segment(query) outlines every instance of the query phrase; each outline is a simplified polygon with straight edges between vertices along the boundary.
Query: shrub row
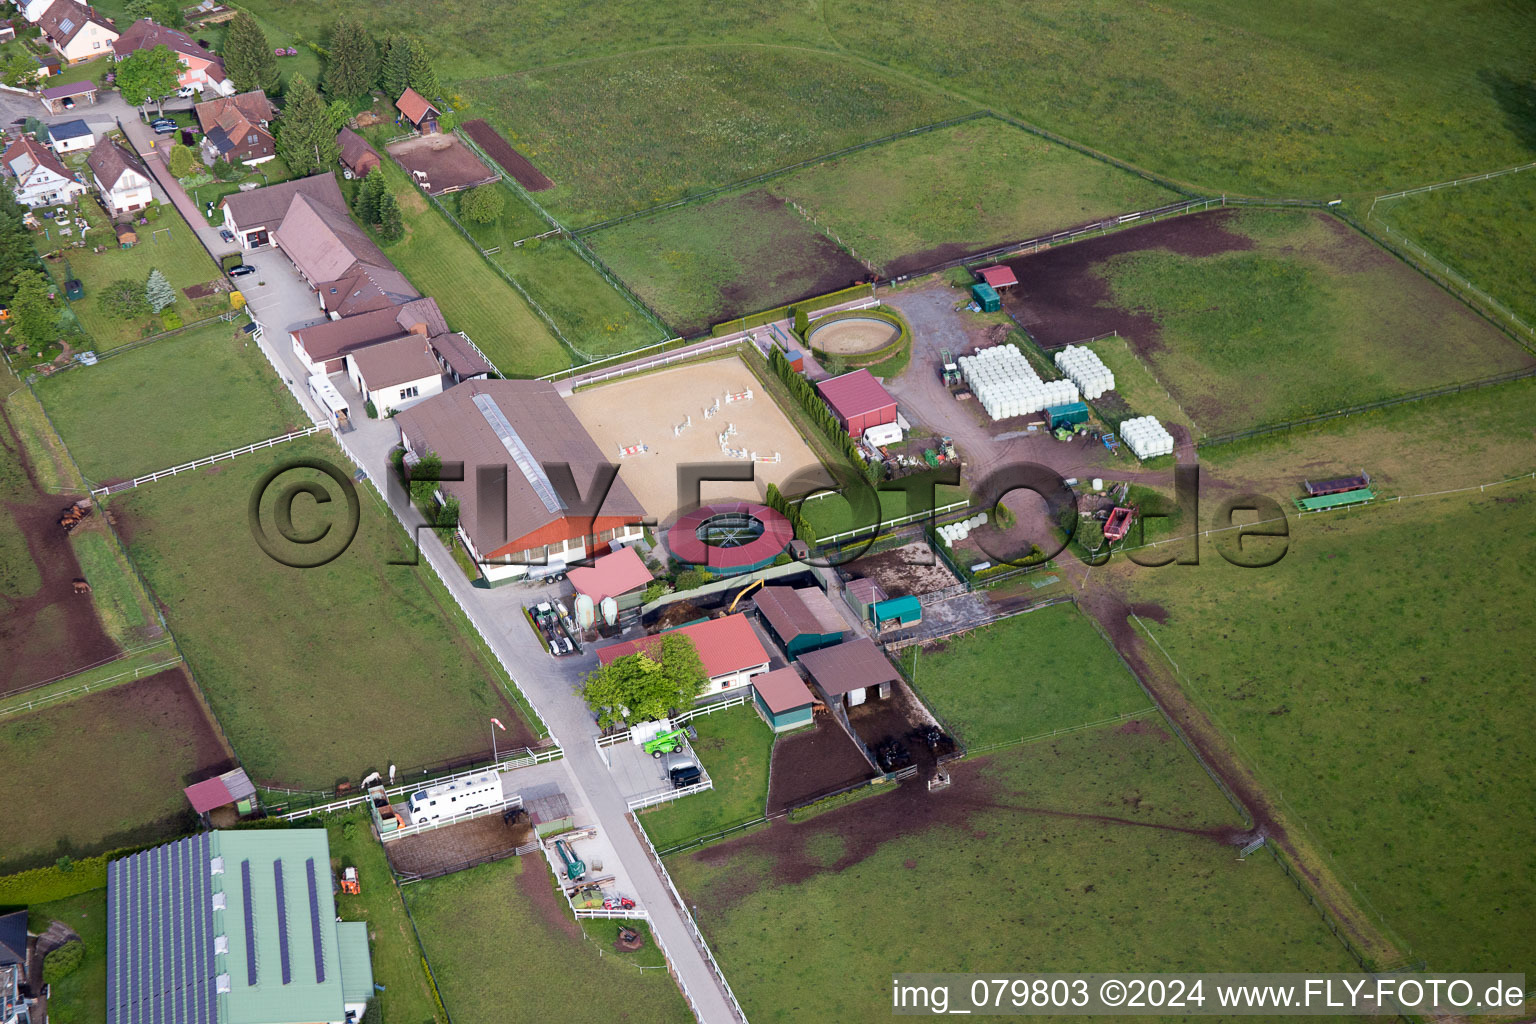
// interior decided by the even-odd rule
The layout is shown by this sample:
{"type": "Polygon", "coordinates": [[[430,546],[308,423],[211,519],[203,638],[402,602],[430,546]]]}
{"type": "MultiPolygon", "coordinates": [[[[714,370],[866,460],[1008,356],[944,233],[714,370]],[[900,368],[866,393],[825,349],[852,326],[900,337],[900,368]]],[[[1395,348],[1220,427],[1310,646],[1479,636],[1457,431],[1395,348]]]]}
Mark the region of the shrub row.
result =
{"type": "Polygon", "coordinates": [[[717,337],[752,328],[790,317],[798,310],[807,313],[864,295],[873,296],[874,288],[868,284],[859,284],[836,292],[789,304],[747,316],[718,323],[711,328],[711,335],[717,337]]]}
{"type": "Polygon", "coordinates": [[[793,370],[781,350],[775,347],[770,350],[769,365],[783,382],[792,395],[836,449],[841,452],[852,466],[859,467],[873,480],[879,480],[878,465],[866,462],[855,441],[839,423],[828,406],[811,383],[793,370]]]}

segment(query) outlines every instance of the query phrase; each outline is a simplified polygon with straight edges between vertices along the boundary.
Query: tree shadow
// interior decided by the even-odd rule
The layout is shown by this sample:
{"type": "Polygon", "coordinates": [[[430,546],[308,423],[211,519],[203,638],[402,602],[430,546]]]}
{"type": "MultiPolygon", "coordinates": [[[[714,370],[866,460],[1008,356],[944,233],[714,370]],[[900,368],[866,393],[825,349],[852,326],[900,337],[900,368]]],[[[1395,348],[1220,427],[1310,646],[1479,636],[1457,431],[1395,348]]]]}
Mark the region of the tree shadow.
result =
{"type": "Polygon", "coordinates": [[[1536,153],[1536,78],[1517,79],[1501,72],[1485,70],[1479,73],[1479,78],[1488,89],[1503,112],[1508,126],[1528,149],[1536,153]]]}

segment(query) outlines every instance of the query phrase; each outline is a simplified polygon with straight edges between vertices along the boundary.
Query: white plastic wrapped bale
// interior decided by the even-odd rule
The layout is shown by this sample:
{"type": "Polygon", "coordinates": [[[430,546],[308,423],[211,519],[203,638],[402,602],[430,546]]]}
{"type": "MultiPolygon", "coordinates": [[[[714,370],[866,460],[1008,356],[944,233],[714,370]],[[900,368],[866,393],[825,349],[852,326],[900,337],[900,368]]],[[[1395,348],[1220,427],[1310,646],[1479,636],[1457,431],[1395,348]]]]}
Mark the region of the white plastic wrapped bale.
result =
{"type": "Polygon", "coordinates": [[[1112,373],[1094,352],[1084,347],[1069,345],[1055,354],[1054,359],[1057,368],[1078,387],[1084,397],[1091,400],[1101,397],[1104,392],[1115,389],[1114,378],[1112,373]]]}
{"type": "Polygon", "coordinates": [[[1039,377],[1015,345],[1007,344],[978,350],[973,356],[963,356],[957,361],[963,377],[982,406],[992,419],[1003,419],[1038,411],[1047,405],[1045,389],[1039,377]]]}
{"type": "Polygon", "coordinates": [[[1146,459],[1158,456],[1172,454],[1174,447],[1173,437],[1154,417],[1146,416],[1123,421],[1120,427],[1121,438],[1139,459],[1146,459]]]}

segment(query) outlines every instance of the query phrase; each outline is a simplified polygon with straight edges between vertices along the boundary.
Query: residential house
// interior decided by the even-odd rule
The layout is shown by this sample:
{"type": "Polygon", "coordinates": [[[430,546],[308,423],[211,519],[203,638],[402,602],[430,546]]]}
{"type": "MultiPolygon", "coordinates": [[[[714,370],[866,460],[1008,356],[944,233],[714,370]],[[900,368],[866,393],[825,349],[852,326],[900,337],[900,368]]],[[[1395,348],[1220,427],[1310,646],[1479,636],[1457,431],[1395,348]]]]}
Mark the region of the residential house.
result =
{"type": "Polygon", "coordinates": [[[414,129],[425,134],[437,133],[440,113],[431,103],[413,89],[408,87],[397,101],[396,106],[405,120],[409,122],[414,129]]]}
{"type": "Polygon", "coordinates": [[[348,352],[346,359],[346,373],[365,401],[372,401],[377,416],[386,417],[443,392],[443,380],[441,368],[426,339],[414,334],[348,352]]]}
{"type": "Polygon", "coordinates": [[[94,9],[74,0],[55,0],[37,21],[43,39],[66,63],[75,64],[111,53],[113,44],[119,36],[108,19],[97,14],[94,9]]]}
{"type": "Polygon", "coordinates": [[[21,995],[20,986],[25,981],[28,958],[28,912],[24,909],[0,915],[0,1024],[30,1024],[30,1012],[27,1000],[21,995]]]}
{"type": "Polygon", "coordinates": [[[289,336],[295,353],[311,375],[343,372],[345,356],[353,351],[409,335],[417,335],[424,343],[436,335],[447,333],[447,325],[435,301],[424,297],[393,307],[371,311],[294,330],[289,336]]]}
{"type": "Polygon", "coordinates": [[[491,582],[526,576],[531,565],[562,566],[605,553],[611,545],[633,542],[643,536],[641,505],[551,383],[537,380],[470,380],[399,414],[394,418],[409,460],[433,451],[446,464],[463,463],[463,481],[443,481],[438,491],[460,500],[459,536],[491,582]]]}
{"type": "Polygon", "coordinates": [[[201,146],[203,161],[210,166],[219,159],[256,166],[275,157],[275,141],[269,124],[276,117],[273,109],[262,89],[232,96],[221,97],[196,104],[196,116],[204,134],[201,146]]]}
{"type": "Polygon", "coordinates": [[[325,172],[306,177],[226,196],[220,203],[224,211],[223,225],[234,233],[244,249],[256,249],[268,244],[288,213],[295,196],[303,195],[316,202],[344,212],[348,207],[333,173],[325,172]]]}
{"type": "Polygon", "coordinates": [[[136,51],[164,45],[177,55],[183,69],[178,78],[178,86],[182,89],[191,89],[203,95],[211,93],[222,96],[234,95],[234,86],[227,76],[222,60],[183,32],[157,24],[147,19],[139,19],[123,32],[111,45],[116,60],[122,60],[136,51]]]}
{"type": "Polygon", "coordinates": [[[339,161],[353,178],[362,179],[382,162],[380,156],[365,139],[353,130],[344,127],[338,134],[336,141],[340,151],[339,161]]]}
{"type": "Polygon", "coordinates": [[[25,966],[28,958],[28,913],[23,909],[0,915],[0,967],[15,965],[19,964],[25,966]]]}
{"type": "Polygon", "coordinates": [[[0,155],[0,161],[15,179],[16,202],[32,207],[71,202],[86,192],[86,188],[58,159],[49,149],[26,135],[22,135],[0,155]]]}
{"type": "Polygon", "coordinates": [[[18,4],[18,8],[25,19],[30,23],[37,24],[55,0],[22,0],[18,4]]]}
{"type": "Polygon", "coordinates": [[[708,680],[700,696],[711,696],[747,685],[757,676],[768,671],[770,660],[744,612],[683,626],[666,632],[597,648],[598,663],[606,666],[617,658],[640,652],[654,652],[659,649],[662,638],[670,634],[686,636],[694,645],[708,680]]]}
{"type": "Polygon", "coordinates": [[[80,106],[96,104],[99,89],[93,82],[83,81],[74,83],[47,88],[40,91],[39,97],[48,113],[57,115],[80,106]]]}
{"type": "Polygon", "coordinates": [[[91,149],[95,143],[95,136],[85,121],[78,119],[49,126],[48,131],[51,145],[55,152],[60,154],[91,149]]]}
{"type": "Polygon", "coordinates": [[[9,42],[15,40],[16,36],[16,27],[11,19],[0,20],[0,43],[9,42]]]}
{"type": "Polygon", "coordinates": [[[93,174],[98,191],[109,212],[115,217],[135,212],[148,206],[153,198],[148,171],[139,163],[138,159],[114,140],[97,146],[88,158],[87,165],[93,174]]]}
{"type": "Polygon", "coordinates": [[[367,921],[339,922],[333,894],[331,854],[325,829],[214,830],[110,862],[107,875],[106,1024],[141,1024],[197,1021],[209,1024],[350,1024],[360,1019],[375,991],[370,959],[367,921]]]}

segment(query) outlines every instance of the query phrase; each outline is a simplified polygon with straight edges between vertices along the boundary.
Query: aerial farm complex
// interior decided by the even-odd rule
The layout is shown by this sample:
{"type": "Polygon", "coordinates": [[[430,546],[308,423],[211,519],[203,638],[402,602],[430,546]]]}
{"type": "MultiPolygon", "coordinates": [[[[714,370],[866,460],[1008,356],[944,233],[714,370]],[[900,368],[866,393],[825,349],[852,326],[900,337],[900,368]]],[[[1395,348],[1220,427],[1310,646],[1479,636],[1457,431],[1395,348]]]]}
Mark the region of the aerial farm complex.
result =
{"type": "MultiPolygon", "coordinates": [[[[1316,5],[831,2],[710,9],[598,5],[16,0],[0,26],[0,344],[4,357],[0,475],[0,1024],[514,1024],[539,1021],[862,1022],[903,1014],[983,1012],[973,982],[1050,977],[1359,976],[1398,994],[1307,1011],[1421,1022],[1530,1018],[1536,946],[1532,635],[1536,541],[1536,16],[1528,6],[1316,5]],[[1402,986],[1460,974],[1500,977],[1480,1004],[1408,1000],[1402,986]]],[[[1153,1001],[1144,1020],[1197,1012],[1153,1001]]]]}

